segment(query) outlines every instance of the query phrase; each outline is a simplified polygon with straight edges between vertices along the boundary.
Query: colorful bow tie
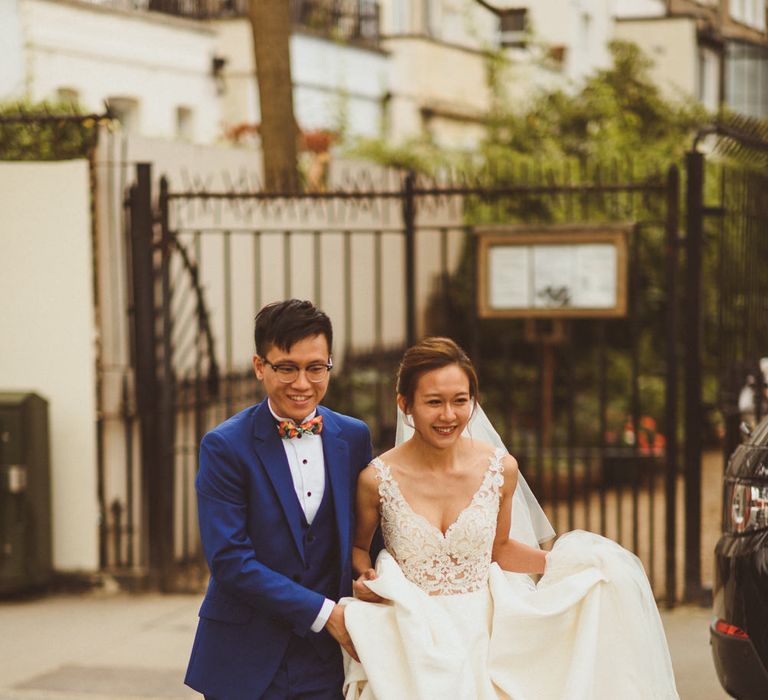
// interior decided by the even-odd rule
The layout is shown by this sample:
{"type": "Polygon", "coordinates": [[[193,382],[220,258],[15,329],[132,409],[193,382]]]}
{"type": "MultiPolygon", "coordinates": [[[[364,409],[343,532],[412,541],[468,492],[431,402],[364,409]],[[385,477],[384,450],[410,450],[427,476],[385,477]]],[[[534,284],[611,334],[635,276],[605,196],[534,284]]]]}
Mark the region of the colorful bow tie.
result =
{"type": "Polygon", "coordinates": [[[313,418],[298,425],[292,420],[279,421],[277,424],[279,434],[284,439],[301,438],[303,434],[320,434],[322,430],[323,420],[322,415],[318,415],[313,418]]]}

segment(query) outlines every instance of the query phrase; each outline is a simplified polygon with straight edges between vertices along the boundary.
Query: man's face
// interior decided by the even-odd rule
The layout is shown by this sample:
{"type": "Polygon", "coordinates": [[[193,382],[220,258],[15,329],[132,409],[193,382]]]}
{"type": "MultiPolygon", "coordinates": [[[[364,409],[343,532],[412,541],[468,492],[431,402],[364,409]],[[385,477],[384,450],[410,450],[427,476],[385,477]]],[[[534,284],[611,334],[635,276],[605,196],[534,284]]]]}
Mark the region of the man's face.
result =
{"type": "Polygon", "coordinates": [[[253,365],[256,376],[262,382],[274,412],[278,415],[299,422],[308,416],[322,400],[328,388],[329,374],[319,382],[310,382],[305,370],[309,367],[319,365],[326,365],[330,358],[328,343],[323,334],[303,338],[290,347],[289,351],[284,351],[275,346],[270,346],[263,357],[254,354],[253,365]],[[288,382],[281,381],[280,374],[273,367],[297,367],[300,371],[294,381],[288,382]]]}

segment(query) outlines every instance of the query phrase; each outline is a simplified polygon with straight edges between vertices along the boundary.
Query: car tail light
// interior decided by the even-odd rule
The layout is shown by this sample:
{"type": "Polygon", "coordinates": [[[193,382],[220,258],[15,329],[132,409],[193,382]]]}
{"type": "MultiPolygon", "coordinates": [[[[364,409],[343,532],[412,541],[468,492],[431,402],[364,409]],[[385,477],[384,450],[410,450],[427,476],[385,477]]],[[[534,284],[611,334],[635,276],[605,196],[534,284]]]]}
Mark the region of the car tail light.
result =
{"type": "Polygon", "coordinates": [[[745,533],[762,529],[768,528],[768,486],[760,486],[749,484],[735,483],[730,485],[730,497],[727,503],[728,510],[726,519],[731,531],[738,533],[745,533]]]}
{"type": "Polygon", "coordinates": [[[749,635],[742,629],[736,626],[719,619],[715,624],[715,629],[722,634],[732,637],[743,639],[748,639],[749,635]]]}

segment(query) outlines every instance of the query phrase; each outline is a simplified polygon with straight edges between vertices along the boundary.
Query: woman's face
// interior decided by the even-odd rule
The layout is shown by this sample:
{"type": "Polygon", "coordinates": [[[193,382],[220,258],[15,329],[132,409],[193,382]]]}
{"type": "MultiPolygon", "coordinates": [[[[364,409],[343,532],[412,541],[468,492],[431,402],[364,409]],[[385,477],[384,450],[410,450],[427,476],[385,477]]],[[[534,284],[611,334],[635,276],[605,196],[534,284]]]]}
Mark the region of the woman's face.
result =
{"type": "Polygon", "coordinates": [[[400,408],[411,417],[415,430],[424,441],[437,448],[445,448],[454,444],[459,438],[470,417],[472,404],[470,396],[469,380],[463,369],[457,365],[453,364],[421,374],[417,383],[412,404],[407,406],[404,397],[398,397],[400,408]]]}

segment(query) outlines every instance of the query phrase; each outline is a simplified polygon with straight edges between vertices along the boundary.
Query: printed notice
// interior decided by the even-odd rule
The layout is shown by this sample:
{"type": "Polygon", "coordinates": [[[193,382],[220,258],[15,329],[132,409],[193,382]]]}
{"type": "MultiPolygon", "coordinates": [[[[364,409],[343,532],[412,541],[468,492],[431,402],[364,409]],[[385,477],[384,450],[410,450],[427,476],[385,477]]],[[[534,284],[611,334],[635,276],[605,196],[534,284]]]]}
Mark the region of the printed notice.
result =
{"type": "Polygon", "coordinates": [[[617,305],[617,251],[615,245],[605,244],[586,244],[575,247],[575,263],[576,277],[575,284],[574,305],[579,307],[594,308],[611,308],[617,305]]]}
{"type": "Polygon", "coordinates": [[[618,244],[611,241],[581,242],[512,243],[497,241],[487,247],[487,281],[485,289],[488,311],[501,313],[505,311],[518,312],[577,313],[582,310],[600,313],[623,313],[623,275],[620,269],[621,261],[618,244]]]}
{"type": "Polygon", "coordinates": [[[491,308],[503,309],[508,308],[527,308],[531,305],[530,301],[532,291],[530,275],[530,264],[531,252],[529,246],[496,246],[489,250],[490,302],[491,308]]]}

